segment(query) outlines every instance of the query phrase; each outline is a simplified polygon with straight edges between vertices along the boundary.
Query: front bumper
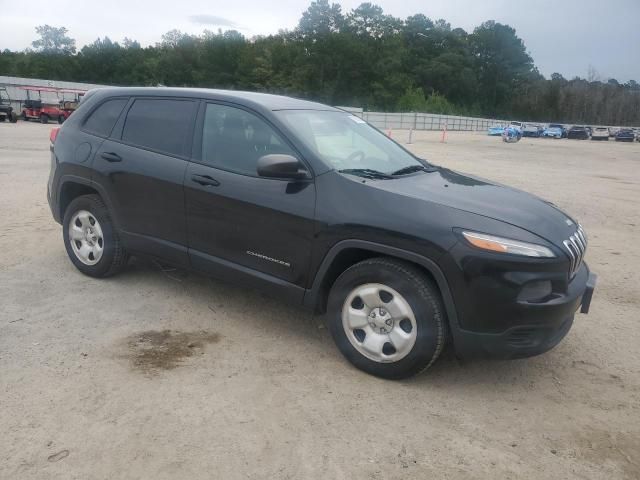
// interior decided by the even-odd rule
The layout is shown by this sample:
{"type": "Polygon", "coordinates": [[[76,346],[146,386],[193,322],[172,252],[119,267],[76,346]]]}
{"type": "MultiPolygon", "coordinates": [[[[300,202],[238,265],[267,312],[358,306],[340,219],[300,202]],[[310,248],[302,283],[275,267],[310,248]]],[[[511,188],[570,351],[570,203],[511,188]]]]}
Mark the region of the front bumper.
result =
{"type": "Polygon", "coordinates": [[[584,263],[563,295],[555,295],[545,302],[532,302],[520,301],[510,309],[515,318],[503,318],[500,323],[509,326],[500,331],[472,331],[452,325],[453,342],[457,355],[464,358],[477,357],[486,357],[507,359],[529,357],[544,353],[557,345],[567,334],[573,325],[575,312],[588,313],[595,288],[597,278],[584,263]]]}

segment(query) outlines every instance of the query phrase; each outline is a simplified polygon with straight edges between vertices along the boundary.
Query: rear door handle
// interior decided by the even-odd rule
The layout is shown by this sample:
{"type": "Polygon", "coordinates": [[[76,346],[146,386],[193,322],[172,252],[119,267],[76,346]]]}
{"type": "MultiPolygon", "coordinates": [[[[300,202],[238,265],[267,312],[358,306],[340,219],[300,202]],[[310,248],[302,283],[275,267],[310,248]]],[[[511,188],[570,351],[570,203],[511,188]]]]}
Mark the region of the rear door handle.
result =
{"type": "Polygon", "coordinates": [[[122,161],[122,159],[118,154],[111,152],[103,152],[101,155],[102,158],[110,162],[118,162],[122,161]]]}
{"type": "Polygon", "coordinates": [[[194,174],[191,178],[192,181],[199,184],[203,186],[219,186],[220,182],[211,177],[207,175],[200,175],[194,174]]]}

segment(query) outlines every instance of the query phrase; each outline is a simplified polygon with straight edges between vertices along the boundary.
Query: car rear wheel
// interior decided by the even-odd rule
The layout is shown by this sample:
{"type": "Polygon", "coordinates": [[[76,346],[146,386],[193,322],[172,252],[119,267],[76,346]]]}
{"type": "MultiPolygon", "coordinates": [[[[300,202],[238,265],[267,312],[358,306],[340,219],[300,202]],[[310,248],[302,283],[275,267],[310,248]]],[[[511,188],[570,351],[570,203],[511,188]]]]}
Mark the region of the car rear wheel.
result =
{"type": "Polygon", "coordinates": [[[65,120],[65,119],[64,115],[59,115],[57,121],[58,119],[58,124],[62,124],[65,120]]]}
{"type": "Polygon", "coordinates": [[[40,122],[43,124],[47,124],[49,122],[49,118],[48,115],[44,114],[41,114],[40,117],[40,122]]]}
{"type": "Polygon", "coordinates": [[[99,278],[113,275],[120,271],[126,264],[128,260],[128,255],[121,243],[106,206],[98,195],[87,195],[76,198],[72,201],[66,210],[63,221],[63,235],[66,251],[73,264],[83,273],[90,276],[99,278]]]}
{"type": "Polygon", "coordinates": [[[434,363],[444,347],[446,335],[446,320],[439,292],[430,279],[416,267],[406,262],[389,258],[373,258],[361,262],[351,267],[341,274],[330,291],[327,309],[329,329],[338,347],[346,358],[359,369],[377,376],[390,379],[399,379],[409,377],[423,371],[434,363]]]}

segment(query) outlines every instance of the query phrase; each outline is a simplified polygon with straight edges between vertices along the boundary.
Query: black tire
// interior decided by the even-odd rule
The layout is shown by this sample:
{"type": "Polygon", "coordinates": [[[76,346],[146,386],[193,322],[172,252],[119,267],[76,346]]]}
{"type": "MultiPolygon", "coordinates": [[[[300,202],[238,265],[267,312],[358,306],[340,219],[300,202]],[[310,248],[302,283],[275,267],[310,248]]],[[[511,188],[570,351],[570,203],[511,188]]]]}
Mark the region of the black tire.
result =
{"type": "Polygon", "coordinates": [[[126,266],[129,256],[122,245],[107,208],[101,198],[97,195],[84,195],[76,198],[70,203],[65,212],[63,220],[63,237],[65,248],[70,259],[77,269],[89,276],[99,278],[109,277],[117,273],[126,266]],[[88,265],[82,262],[76,255],[71,245],[71,240],[69,234],[69,228],[72,217],[80,210],[85,210],[91,213],[99,222],[103,235],[103,253],[99,261],[93,265],[88,265]]]}
{"type": "Polygon", "coordinates": [[[10,122],[12,123],[16,123],[18,119],[18,117],[16,113],[15,112],[11,112],[10,117],[10,122]]]}
{"type": "Polygon", "coordinates": [[[58,118],[58,124],[63,124],[65,120],[65,119],[64,115],[59,115],[58,118]]]}
{"type": "Polygon", "coordinates": [[[41,114],[40,117],[40,122],[43,124],[47,124],[49,121],[49,116],[45,114],[41,114]]]}
{"type": "Polygon", "coordinates": [[[3,123],[5,122],[6,118],[6,116],[2,115],[4,116],[0,116],[0,122],[3,123]]]}
{"type": "Polygon", "coordinates": [[[401,379],[415,375],[430,367],[436,360],[444,348],[447,336],[447,322],[439,291],[430,279],[419,269],[410,263],[386,257],[379,257],[362,261],[345,270],[335,282],[330,291],[327,307],[327,315],[328,327],[338,347],[345,357],[356,367],[370,374],[387,379],[401,379]],[[342,315],[343,305],[351,293],[358,287],[370,283],[376,283],[390,287],[401,295],[410,306],[416,321],[417,331],[415,343],[407,355],[392,363],[384,363],[368,358],[357,350],[348,338],[343,326],[342,315]]]}

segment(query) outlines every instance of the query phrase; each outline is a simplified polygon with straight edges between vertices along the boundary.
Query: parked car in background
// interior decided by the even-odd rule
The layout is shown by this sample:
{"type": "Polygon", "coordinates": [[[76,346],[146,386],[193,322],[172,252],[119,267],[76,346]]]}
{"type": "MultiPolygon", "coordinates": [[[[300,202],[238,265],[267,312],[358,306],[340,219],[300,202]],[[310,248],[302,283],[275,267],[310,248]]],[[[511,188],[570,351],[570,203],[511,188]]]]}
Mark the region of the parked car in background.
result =
{"type": "Polygon", "coordinates": [[[491,136],[500,136],[502,135],[504,131],[504,127],[502,126],[492,126],[494,127],[489,127],[488,131],[488,135],[491,136]]]}
{"type": "Polygon", "coordinates": [[[558,128],[560,129],[562,134],[562,138],[567,138],[567,130],[565,126],[561,124],[550,124],[549,123],[548,128],[558,128]]]}
{"type": "Polygon", "coordinates": [[[515,128],[520,130],[522,133],[522,131],[524,127],[524,123],[517,121],[511,121],[509,125],[509,127],[515,128]]]}
{"type": "Polygon", "coordinates": [[[635,139],[635,135],[633,130],[629,128],[624,128],[619,130],[616,134],[615,139],[617,141],[629,142],[633,142],[635,139]]]}
{"type": "Polygon", "coordinates": [[[542,135],[543,137],[560,139],[563,138],[563,132],[561,128],[557,127],[552,127],[550,126],[543,131],[542,135]]]}
{"type": "Polygon", "coordinates": [[[591,140],[603,140],[608,141],[609,139],[609,129],[605,127],[596,127],[593,131],[591,136],[591,140]]]}
{"type": "Polygon", "coordinates": [[[575,139],[586,140],[590,138],[589,133],[587,127],[581,126],[573,126],[568,132],[567,137],[570,139],[575,139]]]}
{"type": "Polygon", "coordinates": [[[532,137],[537,138],[541,136],[544,130],[541,125],[533,124],[526,124],[523,129],[523,136],[526,137],[532,137]]]}
{"type": "Polygon", "coordinates": [[[614,139],[619,130],[619,128],[615,127],[609,127],[609,136],[614,139]]]}

